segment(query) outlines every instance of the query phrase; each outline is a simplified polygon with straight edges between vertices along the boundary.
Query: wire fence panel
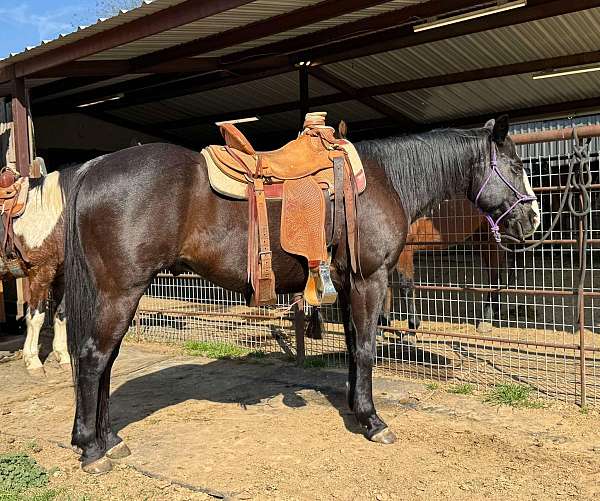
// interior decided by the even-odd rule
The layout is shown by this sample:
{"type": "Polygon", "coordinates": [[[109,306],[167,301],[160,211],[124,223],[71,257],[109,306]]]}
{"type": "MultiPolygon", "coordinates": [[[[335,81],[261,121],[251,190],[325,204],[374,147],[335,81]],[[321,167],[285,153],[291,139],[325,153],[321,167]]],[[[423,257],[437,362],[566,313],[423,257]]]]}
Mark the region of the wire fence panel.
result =
{"type": "MultiPolygon", "coordinates": [[[[595,339],[600,327],[600,315],[595,307],[600,304],[600,202],[599,138],[591,138],[592,210],[587,216],[587,247],[581,248],[583,223],[566,210],[544,244],[534,250],[519,254],[507,253],[497,246],[483,218],[467,200],[446,201],[413,226],[397,269],[391,277],[388,302],[382,313],[376,348],[376,367],[410,378],[462,382],[484,387],[506,382],[530,385],[539,396],[571,402],[597,404],[600,400],[600,346],[595,339]],[[585,255],[585,280],[579,292],[580,266],[585,255]],[[580,316],[578,296],[584,300],[580,316]]],[[[157,341],[217,340],[267,352],[282,352],[292,357],[305,355],[309,364],[346,365],[347,359],[341,313],[336,305],[322,309],[323,339],[305,338],[297,353],[292,296],[280,296],[275,309],[247,307],[241,295],[228,292],[192,274],[175,277],[165,272],[156,279],[141,302],[131,331],[140,337],[157,341]]],[[[532,238],[538,238],[549,228],[557,212],[567,176],[571,144],[569,140],[517,146],[541,206],[541,228],[532,238]]],[[[515,134],[561,128],[571,125],[562,121],[523,125],[511,131],[515,134]]],[[[578,124],[600,125],[600,119],[596,116],[577,120],[578,124]]]]}

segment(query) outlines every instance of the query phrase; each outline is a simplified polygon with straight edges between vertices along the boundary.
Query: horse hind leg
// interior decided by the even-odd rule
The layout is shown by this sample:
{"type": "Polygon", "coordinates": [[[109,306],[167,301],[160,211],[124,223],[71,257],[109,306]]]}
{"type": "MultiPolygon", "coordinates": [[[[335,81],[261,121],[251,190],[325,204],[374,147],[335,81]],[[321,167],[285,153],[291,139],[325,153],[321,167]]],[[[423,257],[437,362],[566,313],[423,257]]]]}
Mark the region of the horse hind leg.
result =
{"type": "Polygon", "coordinates": [[[41,376],[45,375],[43,365],[39,357],[39,336],[45,320],[45,309],[42,304],[32,312],[29,307],[26,316],[27,336],[23,348],[23,357],[25,366],[29,373],[35,376],[41,376]]]}
{"type": "Polygon", "coordinates": [[[58,307],[54,319],[54,327],[53,350],[54,354],[62,368],[70,367],[71,361],[67,344],[67,340],[66,317],[64,307],[64,297],[58,307]]]}
{"type": "Polygon", "coordinates": [[[95,474],[107,473],[112,467],[111,458],[115,459],[127,456],[129,451],[118,436],[111,430],[109,410],[110,377],[113,364],[119,352],[119,347],[133,317],[140,298],[146,286],[140,290],[130,291],[124,295],[113,295],[99,294],[96,327],[96,335],[86,341],[79,354],[77,376],[77,406],[73,432],[72,444],[82,449],[82,467],[85,472],[95,474]]]}

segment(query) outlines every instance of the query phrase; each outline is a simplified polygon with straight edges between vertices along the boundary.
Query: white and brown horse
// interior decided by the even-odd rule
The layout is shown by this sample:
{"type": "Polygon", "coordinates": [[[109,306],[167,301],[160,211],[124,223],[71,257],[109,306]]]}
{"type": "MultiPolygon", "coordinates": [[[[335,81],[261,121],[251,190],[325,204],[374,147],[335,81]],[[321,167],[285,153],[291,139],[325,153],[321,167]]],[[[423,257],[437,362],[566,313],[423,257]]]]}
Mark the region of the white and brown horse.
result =
{"type": "Polygon", "coordinates": [[[63,212],[66,187],[75,167],[58,172],[53,172],[40,178],[30,179],[27,202],[24,212],[13,221],[15,237],[19,239],[27,259],[27,284],[26,289],[27,309],[26,316],[27,334],[23,349],[23,357],[27,370],[38,375],[45,373],[39,355],[39,336],[48,312],[48,296],[52,289],[55,301],[59,304],[54,319],[54,328],[53,351],[57,360],[62,367],[70,367],[70,358],[67,346],[66,329],[66,321],[62,299],[64,288],[62,272],[64,257],[64,225],[63,212]]]}

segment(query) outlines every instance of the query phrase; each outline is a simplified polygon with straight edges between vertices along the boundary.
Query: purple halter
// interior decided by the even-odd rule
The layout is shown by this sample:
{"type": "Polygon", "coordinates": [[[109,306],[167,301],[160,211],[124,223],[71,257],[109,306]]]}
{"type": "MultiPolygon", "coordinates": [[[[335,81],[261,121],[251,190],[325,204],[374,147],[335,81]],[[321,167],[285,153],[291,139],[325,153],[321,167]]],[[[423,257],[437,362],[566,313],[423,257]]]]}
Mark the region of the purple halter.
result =
{"type": "Polygon", "coordinates": [[[475,200],[475,204],[485,217],[490,225],[490,229],[497,243],[501,243],[501,238],[499,224],[501,220],[511,212],[515,207],[521,203],[532,202],[536,200],[536,196],[526,195],[523,194],[509,182],[498,168],[497,166],[496,147],[492,140],[491,143],[491,159],[490,164],[491,168],[489,173],[478,193],[475,200]],[[478,201],[483,191],[495,172],[500,178],[517,197],[517,199],[496,221],[487,213],[482,210],[479,206],[478,201]]]}

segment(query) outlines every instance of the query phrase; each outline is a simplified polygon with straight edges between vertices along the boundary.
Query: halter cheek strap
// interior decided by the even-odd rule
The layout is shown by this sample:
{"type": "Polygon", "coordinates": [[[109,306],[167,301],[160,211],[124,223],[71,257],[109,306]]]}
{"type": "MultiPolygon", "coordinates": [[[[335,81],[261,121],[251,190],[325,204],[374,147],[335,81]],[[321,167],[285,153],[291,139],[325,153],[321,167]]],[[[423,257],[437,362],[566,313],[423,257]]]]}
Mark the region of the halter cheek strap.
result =
{"type": "Polygon", "coordinates": [[[480,210],[487,220],[490,226],[490,230],[492,233],[496,242],[501,243],[501,237],[499,225],[500,221],[505,217],[518,205],[522,203],[532,202],[536,200],[535,196],[522,194],[519,190],[510,183],[498,168],[497,163],[496,145],[491,140],[491,151],[490,170],[476,197],[475,202],[476,207],[480,210]],[[494,221],[490,214],[487,213],[480,208],[478,203],[479,199],[494,173],[497,174],[504,183],[516,196],[516,200],[499,218],[494,221]]]}

